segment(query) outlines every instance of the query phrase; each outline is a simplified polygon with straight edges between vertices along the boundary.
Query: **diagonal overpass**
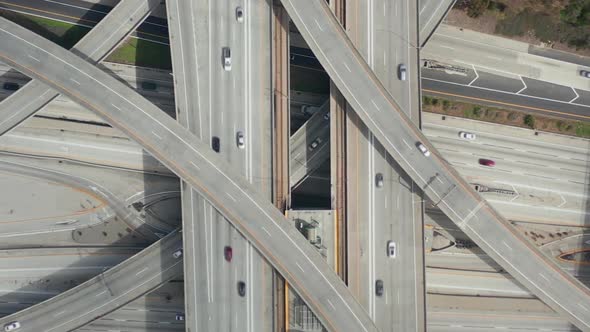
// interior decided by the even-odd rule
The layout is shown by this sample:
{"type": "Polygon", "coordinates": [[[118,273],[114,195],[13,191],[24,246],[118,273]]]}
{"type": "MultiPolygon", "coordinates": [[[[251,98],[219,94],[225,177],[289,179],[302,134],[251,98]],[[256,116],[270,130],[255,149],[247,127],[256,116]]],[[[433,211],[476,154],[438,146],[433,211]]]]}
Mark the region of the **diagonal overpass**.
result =
{"type": "Polygon", "coordinates": [[[563,271],[549,258],[544,255],[524,238],[462,179],[460,175],[445,161],[420,131],[401,110],[354,47],[324,1],[307,1],[283,0],[283,4],[295,24],[336,85],[356,112],[388,152],[441,210],[497,262],[538,297],[555,310],[566,316],[573,323],[581,329],[590,329],[590,291],[581,283],[563,271]],[[431,151],[430,157],[423,156],[416,146],[421,143],[431,151]]]}
{"type": "MultiPolygon", "coordinates": [[[[156,6],[160,4],[160,0],[123,0],[72,48],[72,52],[92,63],[98,63],[104,59],[142,23],[156,6]]],[[[44,84],[33,80],[12,94],[0,103],[0,136],[5,133],[33,115],[56,98],[59,94],[49,88],[44,84]]]]}
{"type": "Polygon", "coordinates": [[[327,329],[335,331],[377,331],[376,327],[361,306],[356,302],[346,286],[325,262],[322,257],[269,201],[238,175],[232,166],[223,160],[205,144],[192,135],[175,121],[137,93],[99,69],[71,53],[33,33],[4,19],[0,19],[0,59],[32,78],[39,79],[83,106],[98,113],[110,123],[134,139],[181,178],[196,189],[226,217],[268,260],[300,295],[317,315],[327,329]]]}

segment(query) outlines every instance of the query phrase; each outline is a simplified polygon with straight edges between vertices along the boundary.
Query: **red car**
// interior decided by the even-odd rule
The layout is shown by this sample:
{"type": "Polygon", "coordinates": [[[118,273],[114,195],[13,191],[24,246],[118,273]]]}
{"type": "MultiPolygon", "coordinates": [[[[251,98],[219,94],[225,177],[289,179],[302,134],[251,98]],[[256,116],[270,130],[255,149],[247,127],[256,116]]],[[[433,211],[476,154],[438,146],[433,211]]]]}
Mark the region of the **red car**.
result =
{"type": "Polygon", "coordinates": [[[233,252],[232,247],[228,246],[227,245],[224,249],[224,256],[226,261],[231,262],[233,256],[233,252]]]}
{"type": "Polygon", "coordinates": [[[479,159],[479,164],[484,166],[493,167],[495,166],[495,162],[493,160],[485,159],[479,159]]]}

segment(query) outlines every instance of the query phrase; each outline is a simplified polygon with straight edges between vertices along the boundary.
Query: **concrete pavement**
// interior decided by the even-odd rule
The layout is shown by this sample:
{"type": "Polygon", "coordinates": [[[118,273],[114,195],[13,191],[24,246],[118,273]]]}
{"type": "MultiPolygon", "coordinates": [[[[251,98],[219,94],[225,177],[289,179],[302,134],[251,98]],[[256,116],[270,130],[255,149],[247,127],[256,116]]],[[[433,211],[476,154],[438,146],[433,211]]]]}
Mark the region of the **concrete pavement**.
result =
{"type": "MultiPolygon", "coordinates": [[[[160,0],[124,0],[102,20],[72,48],[72,52],[92,63],[97,63],[105,58],[146,18],[154,7],[160,4],[160,0]]],[[[46,86],[39,82],[32,81],[12,94],[6,99],[0,103],[0,134],[3,134],[31,116],[58,96],[58,94],[53,92],[46,86]]]]}
{"type": "Polygon", "coordinates": [[[180,233],[174,232],[126,261],[104,272],[82,284],[41,303],[0,319],[0,325],[4,325],[12,321],[19,321],[22,325],[20,330],[35,332],[41,330],[48,331],[68,331],[82,326],[126,304],[156,288],[182,272],[182,257],[173,258],[172,254],[182,247],[182,238],[180,233]],[[141,275],[142,282],[138,283],[136,278],[141,275]]]}
{"type": "Polygon", "coordinates": [[[590,303],[590,290],[567,274],[530,244],[453,170],[406,116],[394,99],[390,96],[358,53],[323,1],[301,2],[284,0],[283,4],[294,22],[330,76],[356,112],[396,161],[439,207],[469,236],[493,258],[533,293],[553,308],[563,314],[575,324],[585,329],[590,329],[590,310],[584,303],[590,303]],[[416,149],[419,141],[431,151],[430,156],[426,157],[416,149]],[[505,245],[497,245],[493,239],[502,238],[505,245]]]}
{"type": "Polygon", "coordinates": [[[284,277],[295,290],[301,295],[327,328],[337,330],[354,329],[360,331],[372,331],[376,330],[370,318],[352,297],[345,285],[316,252],[286,220],[282,214],[237,174],[233,167],[225,162],[205,145],[143,98],[103,72],[55,45],[12,23],[0,19],[0,59],[33,77],[43,80],[54,88],[106,118],[114,125],[142,144],[147,150],[195,188],[218,208],[255,246],[284,277]],[[67,69],[70,78],[74,78],[79,84],[59,74],[67,69]],[[38,57],[44,58],[44,62],[36,61],[38,57]],[[34,57],[22,57],[23,53],[34,57]]]}
{"type": "Polygon", "coordinates": [[[418,0],[419,20],[419,34],[420,46],[424,47],[432,35],[436,30],[446,15],[455,4],[456,0],[418,0]]]}

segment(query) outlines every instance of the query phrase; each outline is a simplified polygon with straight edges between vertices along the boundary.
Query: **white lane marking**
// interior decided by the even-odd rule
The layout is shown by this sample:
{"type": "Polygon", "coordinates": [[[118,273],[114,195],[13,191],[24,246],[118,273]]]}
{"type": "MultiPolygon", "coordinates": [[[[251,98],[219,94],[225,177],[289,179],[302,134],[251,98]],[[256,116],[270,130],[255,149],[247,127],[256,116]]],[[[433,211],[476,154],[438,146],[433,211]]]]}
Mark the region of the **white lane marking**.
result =
{"type": "Polygon", "coordinates": [[[539,276],[548,282],[550,282],[550,281],[546,276],[541,273],[539,273],[539,276]]]}
{"type": "Polygon", "coordinates": [[[136,276],[138,276],[143,273],[149,268],[146,267],[136,273],[136,276]]]}
{"type": "MultiPolygon", "coordinates": [[[[581,104],[577,103],[569,103],[565,101],[529,95],[518,95],[523,96],[528,98],[548,101],[557,103],[568,104],[586,108],[590,108],[590,105],[581,104]]],[[[512,95],[516,95],[516,93],[512,92],[495,89],[482,87],[478,86],[469,86],[469,88],[490,91],[499,93],[512,95]]],[[[466,87],[467,85],[459,83],[442,80],[425,77],[423,77],[420,79],[431,81],[460,86],[466,87]]],[[[545,144],[550,144],[549,142],[545,144]]]]}
{"type": "Polygon", "coordinates": [[[106,291],[103,291],[95,295],[95,297],[97,297],[101,296],[101,295],[106,293],[108,291],[104,290],[106,291]]]}
{"type": "Polygon", "coordinates": [[[512,249],[509,244],[504,241],[502,241],[503,245],[511,251],[512,251],[512,249]]]}
{"type": "Polygon", "coordinates": [[[28,57],[38,62],[42,62],[40,60],[36,58],[29,54],[28,57]]]}
{"type": "Polygon", "coordinates": [[[456,49],[454,48],[449,46],[443,45],[438,46],[441,48],[443,48],[452,50],[456,49]]]}
{"type": "Polygon", "coordinates": [[[372,103],[379,112],[380,110],[380,109],[377,104],[376,104],[374,100],[371,100],[372,103]]]}
{"type": "Polygon", "coordinates": [[[328,299],[325,300],[329,303],[328,304],[334,309],[332,310],[336,310],[336,309],[332,302],[328,299]]]}
{"type": "Polygon", "coordinates": [[[305,270],[300,266],[302,265],[299,265],[296,261],[295,263],[300,270],[305,273],[305,270]]]}
{"type": "Polygon", "coordinates": [[[227,192],[226,193],[226,194],[229,198],[235,202],[237,202],[237,201],[232,195],[227,192]]]}
{"type": "Polygon", "coordinates": [[[111,104],[111,106],[115,108],[120,111],[121,111],[121,108],[120,108],[114,104],[111,104]]]}
{"type": "Polygon", "coordinates": [[[487,55],[486,57],[490,59],[501,61],[502,59],[502,58],[494,56],[487,55]]]}
{"type": "Polygon", "coordinates": [[[316,24],[320,30],[321,31],[323,31],[323,29],[320,24],[317,20],[318,19],[314,19],[314,20],[316,24]]]}
{"type": "Polygon", "coordinates": [[[191,162],[191,166],[192,165],[198,170],[200,170],[200,167],[198,165],[191,161],[190,164],[191,162]]]}
{"type": "Polygon", "coordinates": [[[568,103],[571,103],[576,100],[580,97],[575,88],[571,87],[572,91],[575,93],[576,97],[569,101],[568,103]]]}
{"type": "Polygon", "coordinates": [[[412,149],[412,146],[404,139],[402,139],[402,140],[409,149],[412,149]]]}
{"type": "Polygon", "coordinates": [[[586,311],[590,311],[587,307],[579,303],[578,302],[578,306],[585,310],[586,311]]]}
{"type": "Polygon", "coordinates": [[[342,62],[343,64],[349,72],[352,72],[348,65],[347,66],[346,62],[342,62]]]}
{"type": "Polygon", "coordinates": [[[158,135],[158,134],[153,131],[152,130],[152,134],[157,137],[157,138],[161,140],[162,138],[162,137],[158,135]]]}
{"type": "Polygon", "coordinates": [[[519,76],[519,78],[521,81],[523,85],[523,89],[522,87],[518,92],[516,92],[517,95],[521,93],[523,91],[527,89],[527,86],[522,76],[519,76]]]}
{"type": "Polygon", "coordinates": [[[474,65],[471,65],[472,68],[476,76],[471,82],[467,84],[467,86],[471,86],[479,77],[479,76],[476,69],[474,65]]]}
{"type": "Polygon", "coordinates": [[[269,235],[270,236],[272,236],[270,232],[264,227],[261,227],[263,231],[269,235]]]}
{"type": "Polygon", "coordinates": [[[72,78],[69,79],[78,85],[81,85],[79,82],[72,78]]]}
{"type": "Polygon", "coordinates": [[[57,317],[65,313],[67,311],[62,311],[57,313],[53,316],[56,317],[57,317]]]}

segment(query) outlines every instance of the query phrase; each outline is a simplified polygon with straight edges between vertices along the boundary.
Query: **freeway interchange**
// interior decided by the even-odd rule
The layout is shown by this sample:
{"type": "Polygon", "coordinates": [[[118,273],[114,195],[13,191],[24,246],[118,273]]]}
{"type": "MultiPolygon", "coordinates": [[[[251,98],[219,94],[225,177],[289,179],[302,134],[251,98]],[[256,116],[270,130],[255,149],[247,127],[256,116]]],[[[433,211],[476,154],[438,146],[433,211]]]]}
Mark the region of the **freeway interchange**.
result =
{"type": "MultiPolygon", "coordinates": [[[[140,224],[113,198],[91,185],[112,206],[118,206],[117,215],[127,216],[130,227],[139,229],[147,236],[162,238],[130,259],[55,297],[0,319],[0,326],[18,321],[23,331],[69,331],[83,326],[137,299],[181,274],[184,262],[185,294],[188,322],[197,329],[210,330],[214,325],[198,315],[213,310],[198,302],[205,292],[202,286],[210,281],[209,265],[213,259],[186,261],[199,257],[193,252],[210,249],[204,243],[214,232],[206,227],[219,220],[232,224],[223,232],[235,232],[242,250],[249,253],[246,264],[248,287],[238,290],[248,298],[248,312],[236,318],[248,322],[247,330],[255,330],[251,311],[270,306],[258,292],[275,286],[263,277],[275,269],[306,303],[324,327],[331,331],[376,331],[386,329],[394,323],[376,319],[375,298],[367,310],[335,272],[270,201],[270,188],[261,179],[269,175],[272,159],[264,154],[271,144],[267,133],[255,123],[270,120],[263,115],[253,115],[252,109],[269,106],[272,100],[266,92],[271,83],[246,70],[229,81],[215,59],[216,52],[203,46],[205,54],[193,53],[187,45],[203,43],[181,33],[201,29],[179,12],[190,14],[195,8],[185,8],[173,1],[168,1],[169,21],[185,22],[171,29],[174,70],[182,72],[174,77],[178,123],[145,98],[95,65],[139,25],[159,1],[123,0],[83,41],[70,52],[5,19],[0,19],[0,60],[34,80],[0,104],[2,134],[7,132],[49,103],[60,94],[94,112],[137,143],[159,162],[182,180],[183,232],[164,224],[140,224]],[[230,153],[220,155],[211,149],[208,142],[220,136],[231,142],[239,131],[242,126],[254,147],[247,147],[245,158],[239,145],[230,153]],[[246,82],[244,89],[236,89],[237,98],[247,103],[245,117],[234,116],[243,108],[225,102],[224,91],[235,89],[236,80],[246,82]],[[203,75],[213,81],[215,88],[206,88],[198,81],[203,75]],[[253,277],[253,265],[263,270],[259,277],[253,277]],[[207,58],[208,63],[201,65],[193,56],[207,58]],[[200,92],[212,99],[205,107],[200,92]],[[70,309],[67,318],[62,318],[66,306],[70,309]],[[253,163],[262,164],[256,172],[253,163]],[[187,90],[196,86],[197,94],[187,90]],[[111,19],[122,24],[107,24],[111,19]],[[262,85],[253,88],[253,81],[262,85]],[[174,36],[182,41],[177,45],[174,36]]],[[[417,96],[418,82],[400,96],[387,90],[344,31],[325,2],[319,0],[306,3],[284,0],[282,4],[301,34],[349,105],[371,134],[372,142],[385,157],[385,168],[389,157],[397,166],[387,177],[403,176],[411,189],[401,202],[413,209],[418,191],[423,193],[465,234],[531,293],[582,330],[590,330],[590,291],[523,236],[459,174],[429,139],[412,120],[419,111],[417,96]]],[[[400,241],[406,250],[414,252],[413,258],[403,263],[410,267],[409,291],[412,305],[405,309],[412,318],[400,325],[416,331],[425,329],[424,291],[419,285],[422,264],[415,256],[421,254],[422,247],[400,241]]],[[[294,151],[307,155],[312,149],[295,133],[294,151]]],[[[323,134],[317,145],[326,146],[325,126],[303,128],[323,134]]],[[[272,313],[262,311],[263,326],[271,328],[272,313]]],[[[250,66],[251,43],[244,46],[245,63],[250,66]]],[[[315,117],[320,121],[329,119],[325,105],[315,117]]],[[[411,237],[422,225],[402,229],[411,237]]],[[[292,182],[296,185],[308,172],[303,170],[292,182]]],[[[414,54],[406,57],[417,61],[411,67],[413,72],[419,58],[414,54]]],[[[259,62],[256,72],[266,70],[259,62]]],[[[216,43],[223,38],[208,36],[216,43]]],[[[234,294],[236,304],[242,301],[234,294]]],[[[299,136],[309,136],[304,130],[299,136]]]]}

